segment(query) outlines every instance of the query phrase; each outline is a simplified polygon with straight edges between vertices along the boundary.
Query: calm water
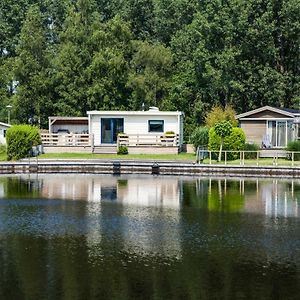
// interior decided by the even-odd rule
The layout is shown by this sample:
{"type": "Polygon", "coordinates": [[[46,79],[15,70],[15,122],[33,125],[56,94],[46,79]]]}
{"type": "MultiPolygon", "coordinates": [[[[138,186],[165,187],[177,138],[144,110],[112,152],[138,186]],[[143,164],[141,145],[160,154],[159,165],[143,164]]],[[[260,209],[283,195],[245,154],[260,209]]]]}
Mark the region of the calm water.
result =
{"type": "Polygon", "coordinates": [[[107,176],[85,175],[26,175],[17,177],[0,177],[0,299],[71,299],[229,299],[300,299],[300,180],[191,178],[187,177],[107,176]]]}

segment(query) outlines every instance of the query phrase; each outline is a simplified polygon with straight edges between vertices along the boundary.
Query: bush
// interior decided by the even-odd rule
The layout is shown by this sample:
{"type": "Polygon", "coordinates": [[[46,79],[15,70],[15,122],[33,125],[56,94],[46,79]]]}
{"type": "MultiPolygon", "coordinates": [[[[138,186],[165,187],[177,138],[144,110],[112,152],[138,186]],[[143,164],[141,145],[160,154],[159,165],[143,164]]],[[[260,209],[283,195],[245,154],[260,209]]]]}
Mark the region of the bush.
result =
{"type": "Polygon", "coordinates": [[[128,154],[128,150],[127,146],[123,145],[122,145],[120,146],[119,146],[117,154],[120,155],[124,155],[128,154]]]}
{"type": "Polygon", "coordinates": [[[8,129],[6,134],[7,150],[7,156],[8,160],[16,160],[30,156],[30,152],[32,151],[32,147],[41,144],[41,139],[39,130],[37,127],[28,125],[15,125],[8,129]]]}
{"type": "MultiPolygon", "coordinates": [[[[288,143],[287,147],[287,151],[296,152],[300,151],[300,141],[292,141],[288,143]]],[[[294,160],[300,160],[300,153],[295,153],[294,156],[294,160]]]]}
{"type": "Polygon", "coordinates": [[[245,152],[245,159],[256,159],[257,157],[257,150],[258,152],[260,148],[259,147],[257,144],[249,143],[245,143],[244,148],[243,150],[248,151],[254,151],[252,152],[245,152]]]}
{"type": "Polygon", "coordinates": [[[195,150],[196,149],[199,147],[207,147],[209,139],[209,129],[206,127],[197,127],[193,132],[191,136],[190,141],[194,146],[195,150]]]}
{"type": "MultiPolygon", "coordinates": [[[[246,138],[243,129],[237,127],[233,127],[230,135],[224,138],[224,141],[223,150],[234,151],[240,151],[244,149],[245,141],[246,138]]],[[[209,129],[209,142],[208,146],[209,150],[214,151],[216,151],[212,157],[217,160],[217,152],[219,151],[221,142],[221,138],[217,135],[214,128],[209,129]]],[[[233,160],[239,158],[239,153],[237,152],[235,153],[228,153],[227,158],[229,160],[233,160]]],[[[222,159],[224,159],[224,154],[222,154],[222,159]]]]}

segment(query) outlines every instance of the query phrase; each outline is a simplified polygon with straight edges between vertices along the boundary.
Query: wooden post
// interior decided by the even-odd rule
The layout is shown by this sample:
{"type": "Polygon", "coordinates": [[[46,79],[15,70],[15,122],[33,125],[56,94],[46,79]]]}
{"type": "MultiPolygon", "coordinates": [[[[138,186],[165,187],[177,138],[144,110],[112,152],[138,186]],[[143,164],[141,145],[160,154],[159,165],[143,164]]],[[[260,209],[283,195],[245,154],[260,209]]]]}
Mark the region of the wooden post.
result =
{"type": "Polygon", "coordinates": [[[257,167],[259,164],[259,151],[257,151],[257,167]]]}
{"type": "Polygon", "coordinates": [[[209,151],[209,163],[211,166],[211,157],[212,159],[211,151],[209,151]]]}
{"type": "Polygon", "coordinates": [[[227,165],[227,151],[224,151],[224,157],[225,163],[223,164],[227,165]]]}
{"type": "Polygon", "coordinates": [[[291,156],[292,160],[292,166],[294,166],[294,152],[292,152],[292,158],[291,156]]]}

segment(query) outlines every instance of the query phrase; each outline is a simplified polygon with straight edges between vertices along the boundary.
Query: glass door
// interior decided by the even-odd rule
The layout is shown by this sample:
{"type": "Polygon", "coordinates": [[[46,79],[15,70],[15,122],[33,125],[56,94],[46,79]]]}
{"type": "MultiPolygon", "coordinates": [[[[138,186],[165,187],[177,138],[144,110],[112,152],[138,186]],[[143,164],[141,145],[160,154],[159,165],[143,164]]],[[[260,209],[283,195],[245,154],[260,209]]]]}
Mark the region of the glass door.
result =
{"type": "Polygon", "coordinates": [[[278,121],[277,124],[277,147],[285,147],[286,145],[286,121],[278,121]]]}
{"type": "Polygon", "coordinates": [[[113,144],[117,143],[117,139],[118,133],[123,132],[124,130],[124,119],[122,118],[101,118],[101,143],[104,144],[113,144]]]}

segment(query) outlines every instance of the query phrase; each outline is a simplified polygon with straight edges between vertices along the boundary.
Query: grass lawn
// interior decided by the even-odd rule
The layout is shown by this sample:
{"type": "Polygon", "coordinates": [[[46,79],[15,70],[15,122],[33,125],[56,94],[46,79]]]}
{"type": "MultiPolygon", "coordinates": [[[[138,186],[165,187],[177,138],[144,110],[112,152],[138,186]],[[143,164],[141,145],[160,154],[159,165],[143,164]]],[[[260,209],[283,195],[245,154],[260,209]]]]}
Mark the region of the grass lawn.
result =
{"type": "Polygon", "coordinates": [[[111,154],[102,154],[80,153],[50,153],[48,154],[43,154],[39,156],[39,159],[109,159],[126,160],[130,159],[153,160],[178,160],[195,161],[196,159],[195,154],[182,153],[178,154],[129,154],[125,155],[111,154]]]}
{"type": "MultiPolygon", "coordinates": [[[[196,157],[195,154],[182,153],[178,154],[129,154],[125,155],[109,154],[102,154],[80,153],[51,153],[47,154],[43,154],[39,156],[39,159],[107,159],[126,160],[130,159],[141,160],[167,160],[190,161],[196,161],[196,157]]],[[[273,158],[260,158],[258,162],[258,166],[276,166],[276,161],[273,160],[273,158]]],[[[284,159],[277,159],[277,166],[292,166],[292,161],[284,159]]],[[[257,166],[257,159],[245,159],[244,163],[247,165],[257,166]]],[[[240,165],[240,160],[227,161],[227,165],[240,165]]],[[[224,161],[218,163],[216,160],[212,160],[211,163],[212,164],[226,165],[224,161]]],[[[295,161],[293,166],[300,166],[300,161],[295,161]]],[[[202,164],[209,164],[209,159],[205,159],[202,164]]]]}

